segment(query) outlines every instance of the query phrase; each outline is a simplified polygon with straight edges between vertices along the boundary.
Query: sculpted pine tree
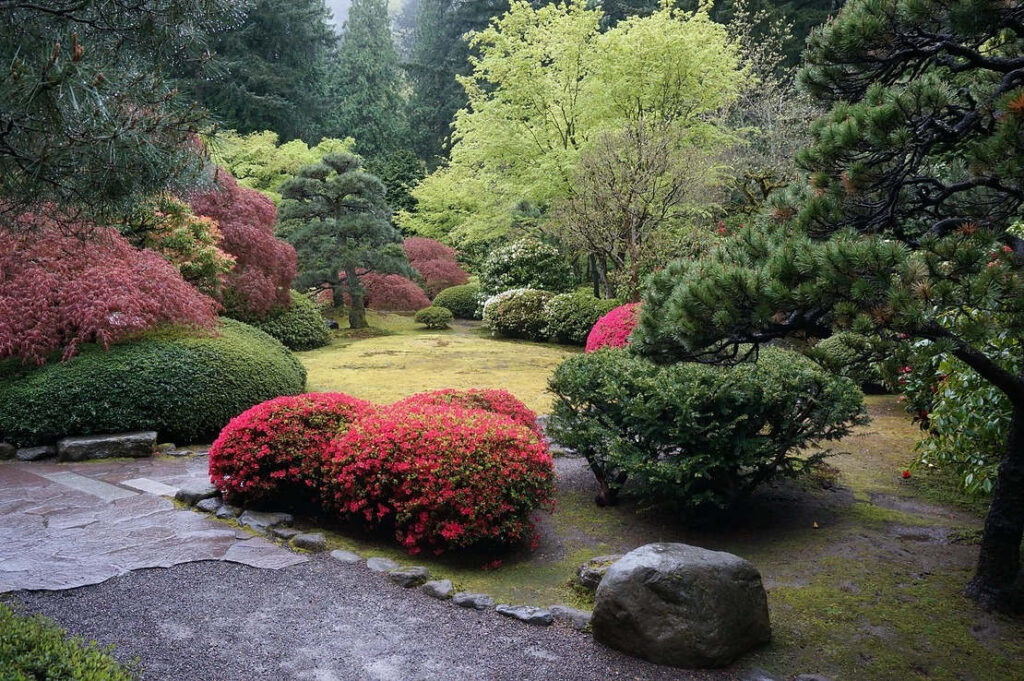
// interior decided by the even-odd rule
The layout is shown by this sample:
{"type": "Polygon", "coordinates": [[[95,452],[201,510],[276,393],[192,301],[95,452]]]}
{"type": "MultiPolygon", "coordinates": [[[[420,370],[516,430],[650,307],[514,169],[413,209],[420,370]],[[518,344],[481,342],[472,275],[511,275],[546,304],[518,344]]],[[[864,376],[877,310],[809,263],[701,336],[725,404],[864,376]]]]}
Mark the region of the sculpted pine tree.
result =
{"type": "Polygon", "coordinates": [[[1021,543],[1024,530],[1024,376],[998,361],[998,345],[1024,340],[1024,233],[1021,229],[1024,182],[1024,3],[998,0],[851,0],[834,22],[812,36],[802,77],[805,87],[832,110],[812,127],[813,143],[798,158],[809,175],[807,186],[776,205],[772,219],[748,228],[703,262],[676,262],[652,280],[634,343],[641,352],[663,361],[695,357],[718,361],[743,355],[741,343],[763,343],[789,334],[828,335],[834,327],[875,334],[894,343],[929,340],[932,352],[952,354],[1005,394],[1012,407],[1012,420],[981,543],[978,566],[967,592],[985,606],[1006,610],[1021,609],[1021,543]]]}
{"type": "Polygon", "coordinates": [[[326,282],[334,288],[337,301],[347,293],[351,302],[349,316],[350,328],[365,328],[365,292],[358,276],[366,272],[412,274],[403,250],[401,234],[390,223],[390,210],[385,201],[385,188],[379,179],[361,169],[358,158],[347,154],[330,154],[321,163],[302,167],[297,176],[282,185],[281,219],[293,223],[289,241],[295,246],[299,261],[299,277],[295,280],[299,287],[319,286],[326,282]]]}

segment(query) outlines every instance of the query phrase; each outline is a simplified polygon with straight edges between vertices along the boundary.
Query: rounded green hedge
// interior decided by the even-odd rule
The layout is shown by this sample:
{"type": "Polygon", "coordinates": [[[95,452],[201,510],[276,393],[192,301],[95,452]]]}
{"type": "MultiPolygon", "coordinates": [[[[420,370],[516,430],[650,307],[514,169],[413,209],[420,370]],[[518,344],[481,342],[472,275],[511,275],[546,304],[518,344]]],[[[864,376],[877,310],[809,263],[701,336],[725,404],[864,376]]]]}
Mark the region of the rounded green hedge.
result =
{"type": "Polygon", "coordinates": [[[599,299],[584,290],[576,292],[556,295],[547,302],[544,311],[546,325],[545,334],[556,342],[583,346],[586,345],[587,338],[595,323],[602,317],[620,304],[616,299],[599,299]]]}
{"type": "Polygon", "coordinates": [[[491,331],[502,336],[537,341],[546,341],[546,322],[544,311],[546,304],[556,295],[548,291],[532,289],[520,289],[505,292],[496,300],[489,300],[484,312],[484,321],[491,331]]]}
{"type": "Polygon", "coordinates": [[[430,307],[419,310],[416,314],[414,320],[418,323],[425,325],[429,329],[446,329],[453,318],[452,312],[444,307],[435,305],[430,307]]]}
{"type": "Polygon", "coordinates": [[[100,346],[88,346],[72,359],[39,367],[24,367],[12,360],[0,365],[0,439],[21,446],[47,444],[67,436],[149,430],[158,431],[161,439],[182,442],[210,441],[232,417],[256,404],[278,396],[304,392],[306,375],[304,367],[280,342],[260,330],[231,319],[222,319],[218,337],[195,337],[178,330],[153,334],[134,342],[113,346],[106,352],[100,346]]]}
{"type": "Polygon", "coordinates": [[[433,305],[449,309],[456,319],[471,319],[478,318],[478,312],[480,287],[476,282],[444,289],[433,299],[433,305]]]}
{"type": "Polygon", "coordinates": [[[258,328],[279,340],[288,348],[298,351],[310,350],[326,346],[330,341],[331,337],[319,308],[306,296],[292,289],[290,306],[273,312],[264,320],[254,324],[258,328]]]}

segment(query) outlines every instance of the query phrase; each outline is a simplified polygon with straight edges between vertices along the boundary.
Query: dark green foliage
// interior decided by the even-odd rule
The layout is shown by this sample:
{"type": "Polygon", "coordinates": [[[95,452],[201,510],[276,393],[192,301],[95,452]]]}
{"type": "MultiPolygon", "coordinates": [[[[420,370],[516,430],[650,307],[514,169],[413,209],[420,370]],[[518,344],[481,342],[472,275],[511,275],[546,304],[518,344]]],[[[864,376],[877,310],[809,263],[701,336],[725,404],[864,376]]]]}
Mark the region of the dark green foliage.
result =
{"type": "Polygon", "coordinates": [[[280,341],[291,350],[300,351],[311,350],[328,345],[331,337],[319,308],[306,296],[294,290],[291,293],[291,303],[289,307],[272,311],[267,318],[253,325],[280,341]]]}
{"type": "Polygon", "coordinates": [[[810,355],[825,368],[835,374],[849,378],[861,386],[881,386],[882,380],[878,367],[878,361],[870,338],[861,334],[849,332],[841,332],[817,342],[810,355]]]}
{"type": "Polygon", "coordinates": [[[194,65],[179,76],[183,89],[209,110],[224,127],[246,133],[267,130],[275,131],[283,142],[300,137],[311,143],[318,142],[324,129],[327,60],[337,40],[323,0],[256,0],[240,26],[219,34],[214,42],[212,60],[194,65]]]}
{"type": "Polygon", "coordinates": [[[433,306],[419,310],[414,317],[417,323],[425,325],[429,329],[445,329],[449,327],[449,323],[453,320],[453,313],[448,309],[442,306],[433,305],[433,306]]]}
{"type": "Polygon", "coordinates": [[[540,341],[547,340],[546,329],[545,307],[555,294],[547,291],[526,289],[513,291],[492,304],[486,306],[484,312],[484,320],[491,331],[504,337],[540,341]]]}
{"type": "Polygon", "coordinates": [[[619,305],[619,301],[612,299],[600,299],[587,292],[578,291],[555,296],[549,300],[544,310],[544,315],[546,324],[545,335],[556,342],[584,346],[594,324],[603,316],[619,305]]]}
{"type": "Polygon", "coordinates": [[[483,291],[491,295],[517,288],[529,288],[560,292],[572,289],[574,284],[573,272],[567,259],[552,245],[530,238],[524,238],[510,244],[493,249],[483,263],[480,270],[480,284],[483,291]]]}
{"type": "Polygon", "coordinates": [[[219,337],[193,337],[178,331],[155,333],[134,342],[113,346],[106,352],[97,345],[85,346],[79,355],[67,361],[51,363],[39,368],[26,368],[11,360],[0,366],[0,438],[24,446],[49,443],[66,436],[149,430],[158,430],[161,439],[187,443],[211,439],[233,417],[253,405],[281,395],[302,393],[305,385],[305,369],[281,343],[261,331],[234,320],[222,319],[219,337]]]}
{"type": "Polygon", "coordinates": [[[112,648],[103,648],[77,637],[68,637],[67,633],[51,621],[40,616],[26,616],[17,614],[8,606],[0,603],[0,681],[30,681],[38,679],[48,681],[133,681],[139,678],[133,669],[120,666],[112,656],[112,648]]]}
{"type": "Polygon", "coordinates": [[[290,223],[289,241],[296,247],[300,272],[296,282],[299,288],[317,287],[327,283],[335,288],[336,300],[342,300],[342,284],[350,300],[350,329],[365,328],[365,293],[358,276],[366,272],[393,273],[413,276],[402,246],[402,237],[390,222],[390,210],[385,201],[385,189],[378,178],[361,170],[358,158],[344,154],[330,154],[319,163],[301,168],[298,175],[282,185],[281,219],[290,223]]]}
{"type": "Polygon", "coordinates": [[[402,89],[397,54],[391,32],[386,0],[354,0],[342,30],[341,43],[331,74],[329,96],[331,104],[328,122],[330,136],[341,138],[352,136],[356,141],[356,150],[366,158],[375,158],[403,148],[407,132],[401,93],[402,89]]]}
{"type": "Polygon", "coordinates": [[[168,84],[170,69],[204,56],[211,32],[224,29],[240,18],[238,3],[221,0],[140,0],[131,2],[104,0],[41,2],[15,0],[0,3],[0,178],[0,212],[16,214],[41,203],[53,203],[67,211],[71,220],[79,213],[100,219],[118,217],[137,209],[156,192],[194,180],[200,165],[196,146],[190,143],[196,130],[204,127],[204,112],[185,105],[168,84]]]}
{"type": "Polygon", "coordinates": [[[403,149],[369,159],[365,165],[368,172],[377,176],[386,187],[386,201],[391,208],[396,211],[412,211],[417,203],[410,193],[419,181],[423,179],[425,173],[424,165],[411,151],[403,149]]]}
{"type": "Polygon", "coordinates": [[[662,367],[624,350],[603,350],[570,358],[555,371],[548,388],[557,396],[548,430],[553,439],[584,454],[602,487],[604,502],[611,502],[627,480],[642,499],[692,510],[707,506],[728,507],[747,497],[758,485],[777,476],[793,475],[818,463],[828,452],[807,453],[820,442],[835,440],[849,433],[852,426],[864,420],[863,396],[851,380],[830,375],[799,354],[775,349],[763,349],[757,361],[726,368],[685,362],[662,367]]]}
{"type": "Polygon", "coordinates": [[[464,319],[473,319],[478,318],[479,299],[480,289],[479,284],[470,283],[441,290],[433,301],[434,305],[447,308],[452,312],[455,318],[464,319]]]}

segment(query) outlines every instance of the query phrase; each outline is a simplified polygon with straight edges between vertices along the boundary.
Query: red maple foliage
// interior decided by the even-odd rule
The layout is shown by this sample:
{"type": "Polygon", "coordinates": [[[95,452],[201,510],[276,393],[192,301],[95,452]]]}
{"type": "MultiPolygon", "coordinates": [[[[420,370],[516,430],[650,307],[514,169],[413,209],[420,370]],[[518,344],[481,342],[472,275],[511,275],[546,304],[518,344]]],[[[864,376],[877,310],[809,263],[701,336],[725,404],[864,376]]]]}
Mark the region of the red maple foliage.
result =
{"type": "Polygon", "coordinates": [[[630,303],[613,309],[597,321],[591,330],[586,341],[585,352],[589,353],[604,348],[621,348],[629,345],[629,336],[637,325],[640,303],[630,303]]]}
{"type": "Polygon", "coordinates": [[[216,326],[218,303],[186,283],[176,268],[156,251],[136,249],[114,229],[88,224],[58,224],[46,214],[28,214],[17,218],[19,225],[14,231],[0,227],[0,359],[13,356],[42,366],[53,353],[61,352],[63,360],[72,357],[83,343],[98,342],[104,347],[166,322],[210,329],[216,326]]]}
{"type": "Polygon", "coordinates": [[[409,237],[404,240],[403,247],[410,264],[415,268],[418,262],[438,260],[445,260],[454,262],[456,258],[456,250],[436,240],[423,237],[409,237]]]}
{"type": "MultiPolygon", "coordinates": [[[[395,311],[415,311],[430,306],[430,300],[416,283],[398,274],[384,274],[372,272],[362,272],[358,275],[365,291],[364,303],[369,309],[395,311]]],[[[351,305],[351,300],[345,287],[346,276],[342,272],[339,278],[342,287],[345,305],[351,305]]]]}
{"type": "Polygon", "coordinates": [[[354,420],[375,410],[371,403],[340,393],[309,393],[300,395],[279,397],[254,406],[232,419],[222,431],[210,449],[209,458],[209,472],[211,481],[227,498],[237,502],[251,503],[262,501],[301,505],[316,502],[322,482],[321,473],[324,453],[330,441],[354,420]]]}
{"type": "Polygon", "coordinates": [[[516,543],[532,535],[531,511],[553,505],[554,467],[546,446],[534,433],[503,415],[451,405],[424,406],[411,410],[399,403],[360,418],[330,444],[324,474],[324,503],[343,516],[361,518],[371,525],[393,527],[397,540],[413,555],[427,548],[437,553],[482,542],[516,543]]]}
{"type": "Polygon", "coordinates": [[[424,280],[427,294],[431,299],[445,288],[468,283],[469,274],[457,263],[455,250],[435,240],[422,237],[411,237],[404,240],[403,246],[410,264],[424,280]]]}
{"type": "Polygon", "coordinates": [[[228,275],[224,302],[230,313],[245,317],[262,318],[276,305],[290,305],[289,289],[297,271],[297,257],[293,246],[273,236],[277,215],[276,207],[270,199],[259,192],[239,185],[233,176],[223,169],[218,169],[215,188],[193,193],[188,199],[194,214],[215,219],[223,236],[220,248],[237,259],[235,266],[228,275]]]}

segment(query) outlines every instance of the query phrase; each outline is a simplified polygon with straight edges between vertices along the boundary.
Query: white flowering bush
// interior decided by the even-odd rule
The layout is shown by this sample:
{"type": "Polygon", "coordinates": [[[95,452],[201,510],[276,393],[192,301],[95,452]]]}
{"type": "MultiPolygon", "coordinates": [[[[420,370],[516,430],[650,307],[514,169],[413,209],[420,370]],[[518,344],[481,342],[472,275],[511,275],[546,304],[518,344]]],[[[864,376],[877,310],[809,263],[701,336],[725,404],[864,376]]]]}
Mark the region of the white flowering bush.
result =
{"type": "Polygon", "coordinates": [[[483,263],[479,274],[481,290],[487,294],[492,294],[513,289],[527,288],[561,292],[571,290],[574,285],[573,273],[566,258],[554,247],[534,239],[526,238],[493,250],[483,263]]]}
{"type": "Polygon", "coordinates": [[[543,290],[521,288],[503,292],[490,298],[484,303],[483,316],[484,321],[493,334],[513,338],[541,341],[546,339],[546,319],[544,311],[548,302],[555,294],[543,290]]]}

